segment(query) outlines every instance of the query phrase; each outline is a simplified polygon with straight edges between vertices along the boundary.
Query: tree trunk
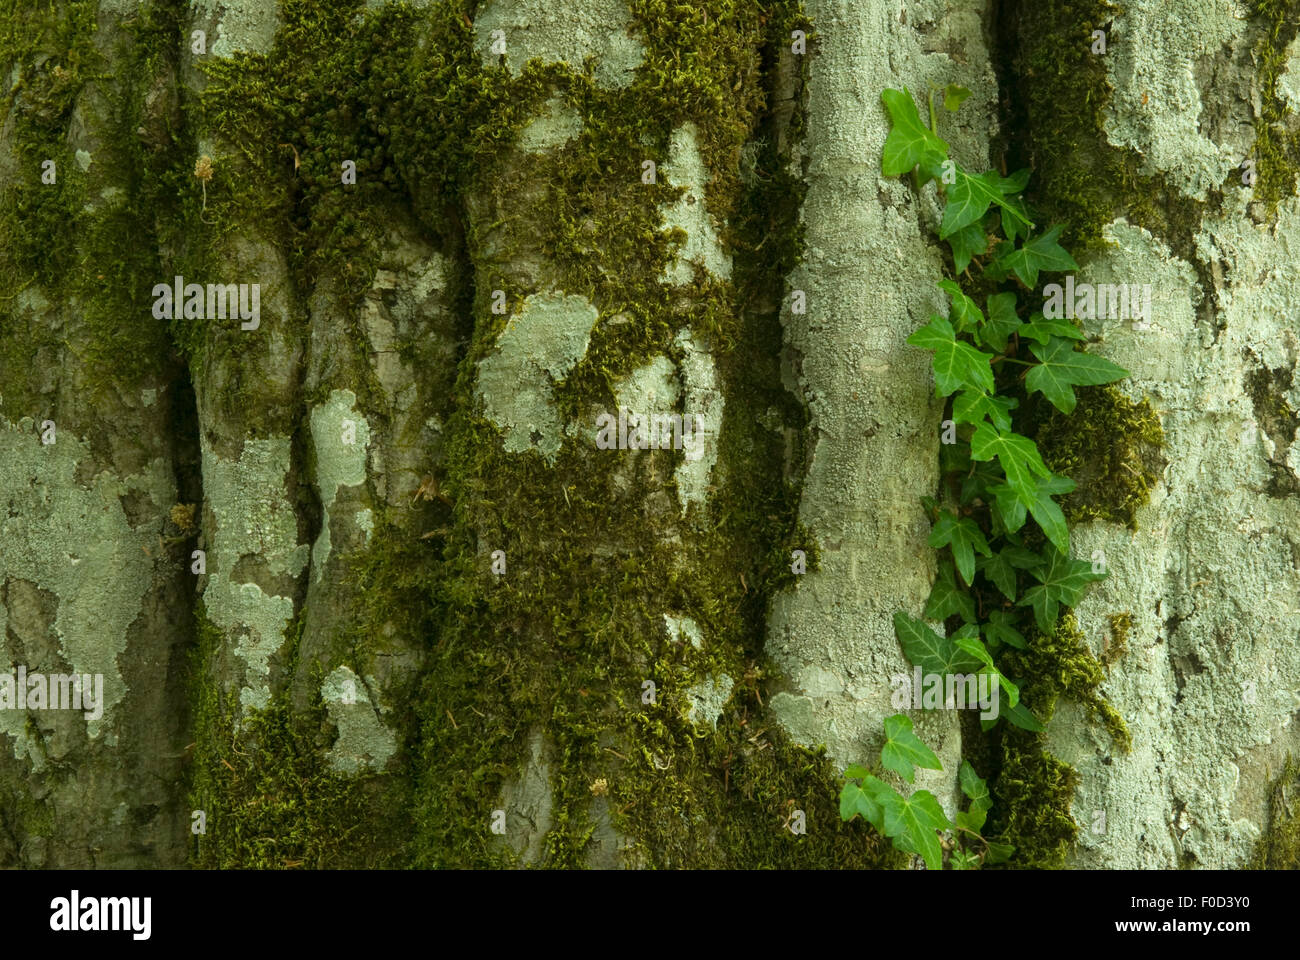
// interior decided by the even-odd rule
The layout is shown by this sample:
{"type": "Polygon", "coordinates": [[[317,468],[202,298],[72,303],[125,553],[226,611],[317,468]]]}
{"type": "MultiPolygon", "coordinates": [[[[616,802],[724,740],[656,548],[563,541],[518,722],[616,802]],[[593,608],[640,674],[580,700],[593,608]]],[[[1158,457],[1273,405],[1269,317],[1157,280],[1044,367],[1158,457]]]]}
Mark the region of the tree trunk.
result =
{"type": "Polygon", "coordinates": [[[910,714],[944,769],[918,773],[951,817],[962,805],[956,770],[968,758],[993,790],[989,834],[1016,845],[1013,866],[1232,867],[1296,857],[1277,840],[1297,739],[1300,487],[1297,289],[1287,252],[1299,230],[1300,70],[1294,5],[1262,2],[1237,16],[1185,2],[1083,0],[804,0],[432,0],[408,6],[353,0],[14,3],[0,16],[0,559],[0,670],[103,676],[100,711],[0,708],[0,865],[256,867],[480,866],[891,867],[911,862],[866,824],[839,818],[840,771],[879,753],[893,675],[911,671],[891,625],[895,610],[920,615],[937,572],[923,497],[939,492],[942,421],[925,354],[904,341],[948,300],[935,283],[953,272],[935,188],[881,175],[885,87],[925,95],[955,83],[970,99],[937,119],[954,159],[968,169],[1032,167],[1028,199],[1076,255],[1078,283],[1152,285],[1150,321],[1082,320],[1090,349],[1132,372],[1115,387],[1083,389],[1076,413],[1034,423],[1044,457],[1080,484],[1067,502],[1074,554],[1110,572],[1047,638],[1009,662],[1048,729],[1038,736],[920,709],[910,714]]]}

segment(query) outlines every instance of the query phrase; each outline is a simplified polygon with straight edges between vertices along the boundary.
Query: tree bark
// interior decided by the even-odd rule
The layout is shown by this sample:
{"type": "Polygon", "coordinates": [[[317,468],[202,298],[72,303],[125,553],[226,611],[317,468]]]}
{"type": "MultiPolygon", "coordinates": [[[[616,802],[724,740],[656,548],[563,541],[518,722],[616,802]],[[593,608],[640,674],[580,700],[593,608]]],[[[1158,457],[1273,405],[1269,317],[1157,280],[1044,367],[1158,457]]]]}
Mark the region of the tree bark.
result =
{"type": "Polygon", "coordinates": [[[891,626],[895,610],[920,615],[937,571],[922,497],[938,493],[943,418],[924,354],[904,341],[947,301],[935,284],[954,270],[937,233],[943,198],[881,173],[885,87],[926,95],[956,83],[971,96],[937,121],[955,160],[970,170],[1032,168],[1029,198],[1046,222],[1063,222],[1080,283],[1151,284],[1151,321],[1082,320],[1090,349],[1132,371],[1116,388],[1084,390],[1072,419],[1043,417],[1036,438],[1052,465],[1080,482],[1070,501],[1073,553],[1109,570],[1053,637],[1017,661],[1027,702],[1050,717],[1045,734],[988,733],[944,710],[910,713],[944,768],[917,776],[953,816],[963,758],[990,780],[990,833],[1017,844],[1016,866],[1235,867],[1261,862],[1283,814],[1274,798],[1298,738],[1300,600],[1297,285],[1287,254],[1299,229],[1300,65],[1294,4],[1246,4],[1236,14],[1185,1],[1034,0],[708,0],[433,0],[408,6],[355,0],[13,3],[0,20],[0,669],[103,676],[102,712],[0,708],[0,865],[31,867],[897,867],[911,863],[864,823],[839,819],[840,771],[879,753],[893,675],[911,672],[891,626]],[[675,442],[651,450],[628,413],[676,417],[675,442]],[[210,284],[236,291],[230,309],[216,313],[210,284]],[[170,316],[155,288],[182,285],[170,316]],[[238,313],[240,284],[259,308],[238,313]]]}

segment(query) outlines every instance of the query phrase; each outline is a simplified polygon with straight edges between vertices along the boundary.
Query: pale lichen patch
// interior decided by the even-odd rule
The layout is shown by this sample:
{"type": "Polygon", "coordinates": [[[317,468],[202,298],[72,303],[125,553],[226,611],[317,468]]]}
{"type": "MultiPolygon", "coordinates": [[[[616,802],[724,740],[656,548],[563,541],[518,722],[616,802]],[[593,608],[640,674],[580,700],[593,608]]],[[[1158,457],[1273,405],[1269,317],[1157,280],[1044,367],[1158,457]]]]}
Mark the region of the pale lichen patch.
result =
{"type": "Polygon", "coordinates": [[[484,403],[485,414],[503,433],[505,451],[518,454],[534,449],[552,463],[562,444],[562,423],[553,403],[552,389],[585,354],[599,312],[583,296],[548,293],[527,297],[520,312],[510,320],[497,341],[495,350],[479,363],[477,391],[484,403]]]}
{"type": "Polygon", "coordinates": [[[367,688],[358,675],[347,666],[339,666],[328,675],[321,686],[321,695],[331,721],[338,729],[338,738],[326,755],[334,772],[351,775],[370,770],[381,770],[397,750],[393,733],[381,720],[367,688]]]}
{"type": "Polygon", "coordinates": [[[694,277],[693,265],[698,264],[715,277],[729,281],[732,271],[732,257],[720,240],[706,207],[705,187],[709,179],[709,173],[700,152],[698,130],[694,124],[688,123],[673,131],[670,143],[669,159],[660,170],[669,184],[685,191],[673,203],[662,210],[666,228],[684,230],[687,239],[676,252],[676,259],[665,268],[664,282],[680,285],[688,284],[694,277]]]}
{"type": "Polygon", "coordinates": [[[370,429],[367,419],[356,410],[356,396],[351,390],[332,390],[327,402],[317,405],[312,411],[310,421],[316,460],[316,478],[323,509],[321,531],[312,550],[312,563],[319,581],[330,554],[332,509],[340,487],[361,485],[365,481],[367,453],[370,441],[370,429]]]}
{"type": "Polygon", "coordinates": [[[476,45],[484,62],[495,65],[502,55],[512,75],[518,75],[523,65],[534,58],[547,62],[564,62],[580,70],[587,56],[595,56],[594,78],[602,86],[616,88],[628,86],[644,56],[644,47],[632,34],[632,18],[626,0],[573,0],[561,9],[546,0],[490,0],[479,9],[474,22],[476,45]]]}

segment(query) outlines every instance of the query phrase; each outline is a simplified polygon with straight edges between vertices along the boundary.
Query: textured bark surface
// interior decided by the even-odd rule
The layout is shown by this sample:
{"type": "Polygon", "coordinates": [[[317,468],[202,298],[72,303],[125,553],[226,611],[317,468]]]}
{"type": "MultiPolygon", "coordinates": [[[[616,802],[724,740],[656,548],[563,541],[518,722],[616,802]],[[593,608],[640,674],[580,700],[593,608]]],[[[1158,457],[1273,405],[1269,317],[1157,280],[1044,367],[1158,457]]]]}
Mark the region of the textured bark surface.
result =
{"type": "Polygon", "coordinates": [[[1109,568],[1070,620],[1133,742],[1126,753],[1065,674],[1081,661],[1025,660],[1026,699],[1053,712],[1044,736],[985,734],[947,710],[911,713],[945,768],[917,778],[954,814],[963,757],[990,779],[993,832],[1018,845],[1020,866],[1242,867],[1278,847],[1300,701],[1300,418],[1296,166],[1300,156],[1300,13],[1292,2],[1016,0],[433,0],[403,6],[353,0],[5,3],[0,18],[0,670],[103,675],[103,712],[0,709],[0,866],[254,867],[445,866],[889,867],[907,862],[865,824],[839,822],[838,772],[877,753],[893,675],[910,670],[892,630],[895,610],[920,615],[937,569],[921,498],[938,492],[941,420],[925,354],[903,341],[948,301],[934,283],[953,272],[935,189],[881,176],[882,88],[971,90],[960,112],[939,115],[954,158],[968,169],[1033,167],[1030,199],[1049,221],[1065,223],[1080,282],[1151,284],[1151,321],[1083,320],[1091,349],[1132,371],[1114,390],[1086,392],[1070,423],[1044,422],[1038,442],[1078,482],[1072,552],[1109,568]],[[258,284],[260,317],[156,315],[155,284],[258,284]],[[685,449],[603,449],[597,418],[621,410],[699,417],[685,449]]]}

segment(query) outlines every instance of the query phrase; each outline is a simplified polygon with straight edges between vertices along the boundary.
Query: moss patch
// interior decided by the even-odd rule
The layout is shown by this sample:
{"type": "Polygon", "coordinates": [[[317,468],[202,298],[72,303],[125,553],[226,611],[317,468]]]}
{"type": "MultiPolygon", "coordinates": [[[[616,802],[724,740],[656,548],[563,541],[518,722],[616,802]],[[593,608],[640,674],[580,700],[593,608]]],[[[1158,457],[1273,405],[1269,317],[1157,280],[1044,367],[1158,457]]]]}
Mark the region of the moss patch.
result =
{"type": "Polygon", "coordinates": [[[1255,417],[1260,427],[1274,444],[1274,453],[1270,461],[1271,475],[1266,489],[1269,496],[1277,498],[1291,497],[1300,492],[1300,482],[1286,464],[1287,453],[1295,440],[1296,431],[1300,426],[1300,415],[1288,403],[1286,396],[1292,385],[1293,371],[1283,366],[1271,370],[1261,367],[1248,373],[1244,387],[1251,399],[1255,417]]]}
{"type": "Polygon", "coordinates": [[[1288,754],[1285,767],[1270,787],[1268,827],[1258,844],[1250,865],[1252,869],[1291,870],[1300,869],[1300,765],[1288,754]]]}
{"type": "Polygon", "coordinates": [[[1257,160],[1257,177],[1252,196],[1264,203],[1272,217],[1280,200],[1295,193],[1300,172],[1300,132],[1293,119],[1287,121],[1289,107],[1277,93],[1278,79],[1286,67],[1288,49],[1300,28],[1300,3],[1295,0],[1255,0],[1252,6],[1252,16],[1262,31],[1255,52],[1261,100],[1261,112],[1256,124],[1256,137],[1253,153],[1257,160]]]}
{"type": "Polygon", "coordinates": [[[1113,386],[1079,388],[1077,408],[1068,417],[1052,409],[1035,437],[1046,464],[1055,472],[1073,479],[1078,487],[1063,500],[1063,509],[1069,522],[1100,520],[1121,523],[1135,530],[1137,510],[1147,503],[1152,486],[1158,481],[1165,463],[1160,451],[1164,440],[1160,421],[1147,398],[1135,403],[1113,386]]]}

